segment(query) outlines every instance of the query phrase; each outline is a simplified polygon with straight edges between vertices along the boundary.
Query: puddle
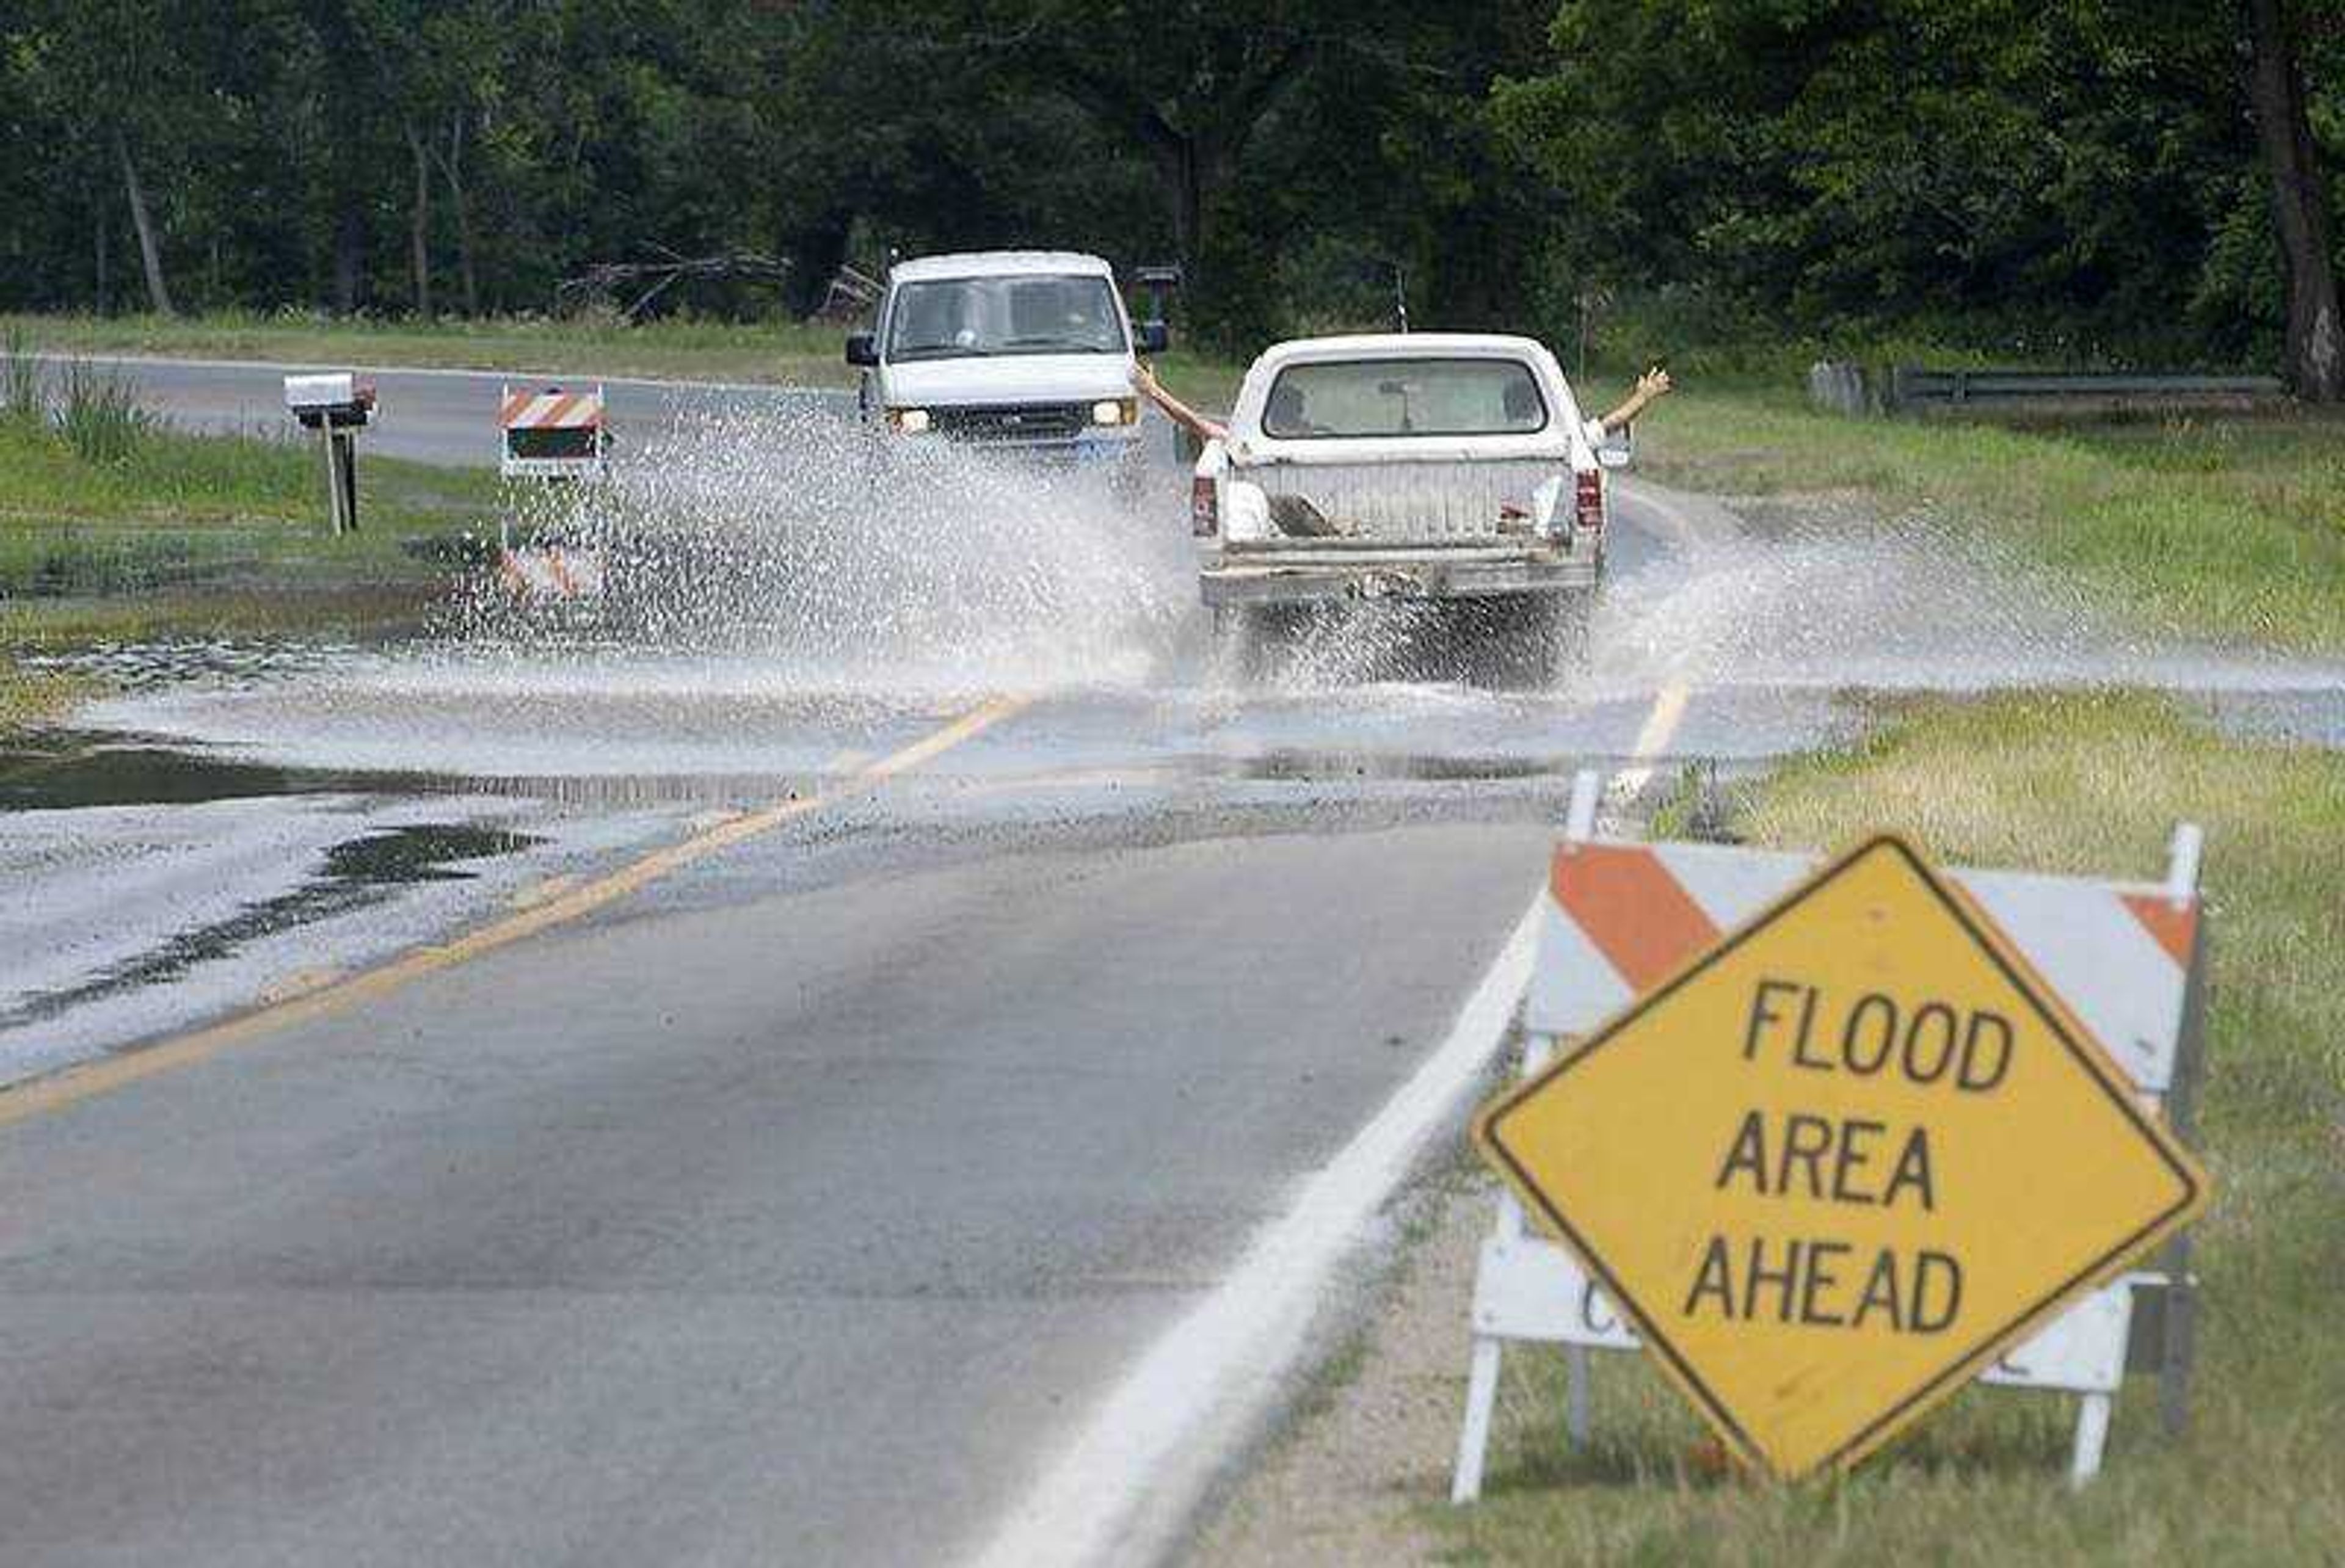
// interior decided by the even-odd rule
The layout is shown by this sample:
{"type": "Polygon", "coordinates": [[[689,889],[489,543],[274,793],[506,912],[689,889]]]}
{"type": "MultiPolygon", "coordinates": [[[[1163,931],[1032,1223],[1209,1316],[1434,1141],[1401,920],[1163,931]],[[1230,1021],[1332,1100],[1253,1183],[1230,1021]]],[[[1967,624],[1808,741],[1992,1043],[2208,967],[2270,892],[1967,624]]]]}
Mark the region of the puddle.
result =
{"type": "Polygon", "coordinates": [[[1193,776],[1272,782],[1496,782],[1568,777],[1581,767],[1592,765],[1586,753],[1567,755],[1421,754],[1277,749],[1251,754],[1196,755],[1184,759],[1183,768],[1193,776]]]}
{"type": "Polygon", "coordinates": [[[402,885],[471,879],[465,864],[509,855],[545,842],[533,835],[464,824],[421,824],[377,830],[328,847],[320,873],[299,887],[241,908],[223,919],[172,935],[159,945],[69,986],[31,993],[0,1013],[0,1033],[57,1017],[78,1006],[141,987],[178,979],[198,965],[228,956],[250,942],[381,903],[402,885]]]}
{"type": "Polygon", "coordinates": [[[341,794],[410,797],[465,795],[530,799],[553,806],[625,810],[651,807],[731,806],[814,792],[831,776],[820,772],[672,774],[488,775],[278,764],[171,744],[161,738],[89,731],[46,731],[0,750],[0,813],[117,807],[191,805],[234,800],[341,794]]]}
{"type": "Polygon", "coordinates": [[[359,643],[334,640],[271,638],[172,638],[137,642],[100,642],[65,652],[19,655],[17,661],[26,668],[92,677],[122,691],[143,691],[191,685],[244,687],[319,675],[338,669],[366,650],[359,643]]]}
{"type": "Polygon", "coordinates": [[[229,759],[109,733],[49,730],[15,746],[0,748],[0,812],[147,805],[187,805],[227,800],[324,793],[373,787],[414,793],[411,783],[387,780],[371,786],[351,777],[229,759]]]}

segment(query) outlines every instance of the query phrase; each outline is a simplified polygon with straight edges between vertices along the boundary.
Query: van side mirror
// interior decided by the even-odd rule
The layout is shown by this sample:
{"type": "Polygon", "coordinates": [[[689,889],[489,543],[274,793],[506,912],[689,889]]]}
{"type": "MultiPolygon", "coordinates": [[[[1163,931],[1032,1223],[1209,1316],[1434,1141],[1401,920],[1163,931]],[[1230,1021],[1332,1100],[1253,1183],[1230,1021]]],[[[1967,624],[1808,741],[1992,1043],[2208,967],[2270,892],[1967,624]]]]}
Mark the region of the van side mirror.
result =
{"type": "Polygon", "coordinates": [[[852,333],[847,338],[845,345],[845,360],[849,366],[863,367],[876,367],[880,362],[875,335],[866,331],[852,333]]]}
{"type": "Polygon", "coordinates": [[[1135,352],[1142,354],[1155,354],[1166,351],[1170,345],[1170,332],[1167,324],[1161,320],[1150,320],[1137,324],[1133,332],[1135,352]]]}

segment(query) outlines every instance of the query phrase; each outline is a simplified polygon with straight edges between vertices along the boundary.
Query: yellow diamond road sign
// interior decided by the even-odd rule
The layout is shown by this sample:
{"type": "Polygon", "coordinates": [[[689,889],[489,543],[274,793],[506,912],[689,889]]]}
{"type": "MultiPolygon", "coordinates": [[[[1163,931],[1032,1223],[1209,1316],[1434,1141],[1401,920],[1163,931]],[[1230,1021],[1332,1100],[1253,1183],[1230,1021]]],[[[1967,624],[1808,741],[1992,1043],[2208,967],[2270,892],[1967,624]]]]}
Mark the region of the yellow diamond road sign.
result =
{"type": "Polygon", "coordinates": [[[1484,1153],[1629,1313],[1668,1371],[1742,1456],[1786,1479],[1854,1462],[1975,1375],[2068,1300],[2111,1275],[2198,1212],[2208,1184],[2190,1157],[2140,1105],[2123,1074],[1985,916],[1898,838],[1864,843],[1660,986],[1547,1071],[1490,1104],[1476,1127],[1484,1153]]]}

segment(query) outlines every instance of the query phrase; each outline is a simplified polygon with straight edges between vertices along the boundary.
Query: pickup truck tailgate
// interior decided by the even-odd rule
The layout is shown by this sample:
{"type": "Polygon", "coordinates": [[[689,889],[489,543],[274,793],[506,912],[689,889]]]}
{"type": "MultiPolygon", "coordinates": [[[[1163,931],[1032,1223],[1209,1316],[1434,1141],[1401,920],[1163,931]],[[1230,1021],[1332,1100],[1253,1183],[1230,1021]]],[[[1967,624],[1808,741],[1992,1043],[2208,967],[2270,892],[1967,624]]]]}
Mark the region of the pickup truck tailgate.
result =
{"type": "Polygon", "coordinates": [[[1569,503],[1568,477],[1551,458],[1479,462],[1384,460],[1352,463],[1260,462],[1232,470],[1231,478],[1260,487],[1267,498],[1299,497],[1329,521],[1337,538],[1399,546],[1487,543],[1529,539],[1537,524],[1569,503]]]}

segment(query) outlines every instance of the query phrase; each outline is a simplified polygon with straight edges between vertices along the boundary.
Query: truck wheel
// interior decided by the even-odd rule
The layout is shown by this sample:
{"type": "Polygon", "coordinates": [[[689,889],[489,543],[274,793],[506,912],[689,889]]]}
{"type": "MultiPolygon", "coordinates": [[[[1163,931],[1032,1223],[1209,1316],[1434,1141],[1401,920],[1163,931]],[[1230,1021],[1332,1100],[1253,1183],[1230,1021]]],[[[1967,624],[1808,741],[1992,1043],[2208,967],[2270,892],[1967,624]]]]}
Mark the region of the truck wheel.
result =
{"type": "Polygon", "coordinates": [[[1484,650],[1493,684],[1522,690],[1548,689],[1586,663],[1589,594],[1571,592],[1523,595],[1504,603],[1504,614],[1494,615],[1484,650]]]}
{"type": "Polygon", "coordinates": [[[1589,662],[1595,592],[1591,589],[1566,592],[1553,597],[1549,612],[1550,633],[1553,642],[1550,676],[1564,676],[1585,669],[1589,662]]]}
{"type": "Polygon", "coordinates": [[[1254,683],[1265,677],[1274,664],[1280,626],[1274,607],[1237,604],[1215,606],[1213,612],[1215,666],[1241,682],[1254,683]]]}

